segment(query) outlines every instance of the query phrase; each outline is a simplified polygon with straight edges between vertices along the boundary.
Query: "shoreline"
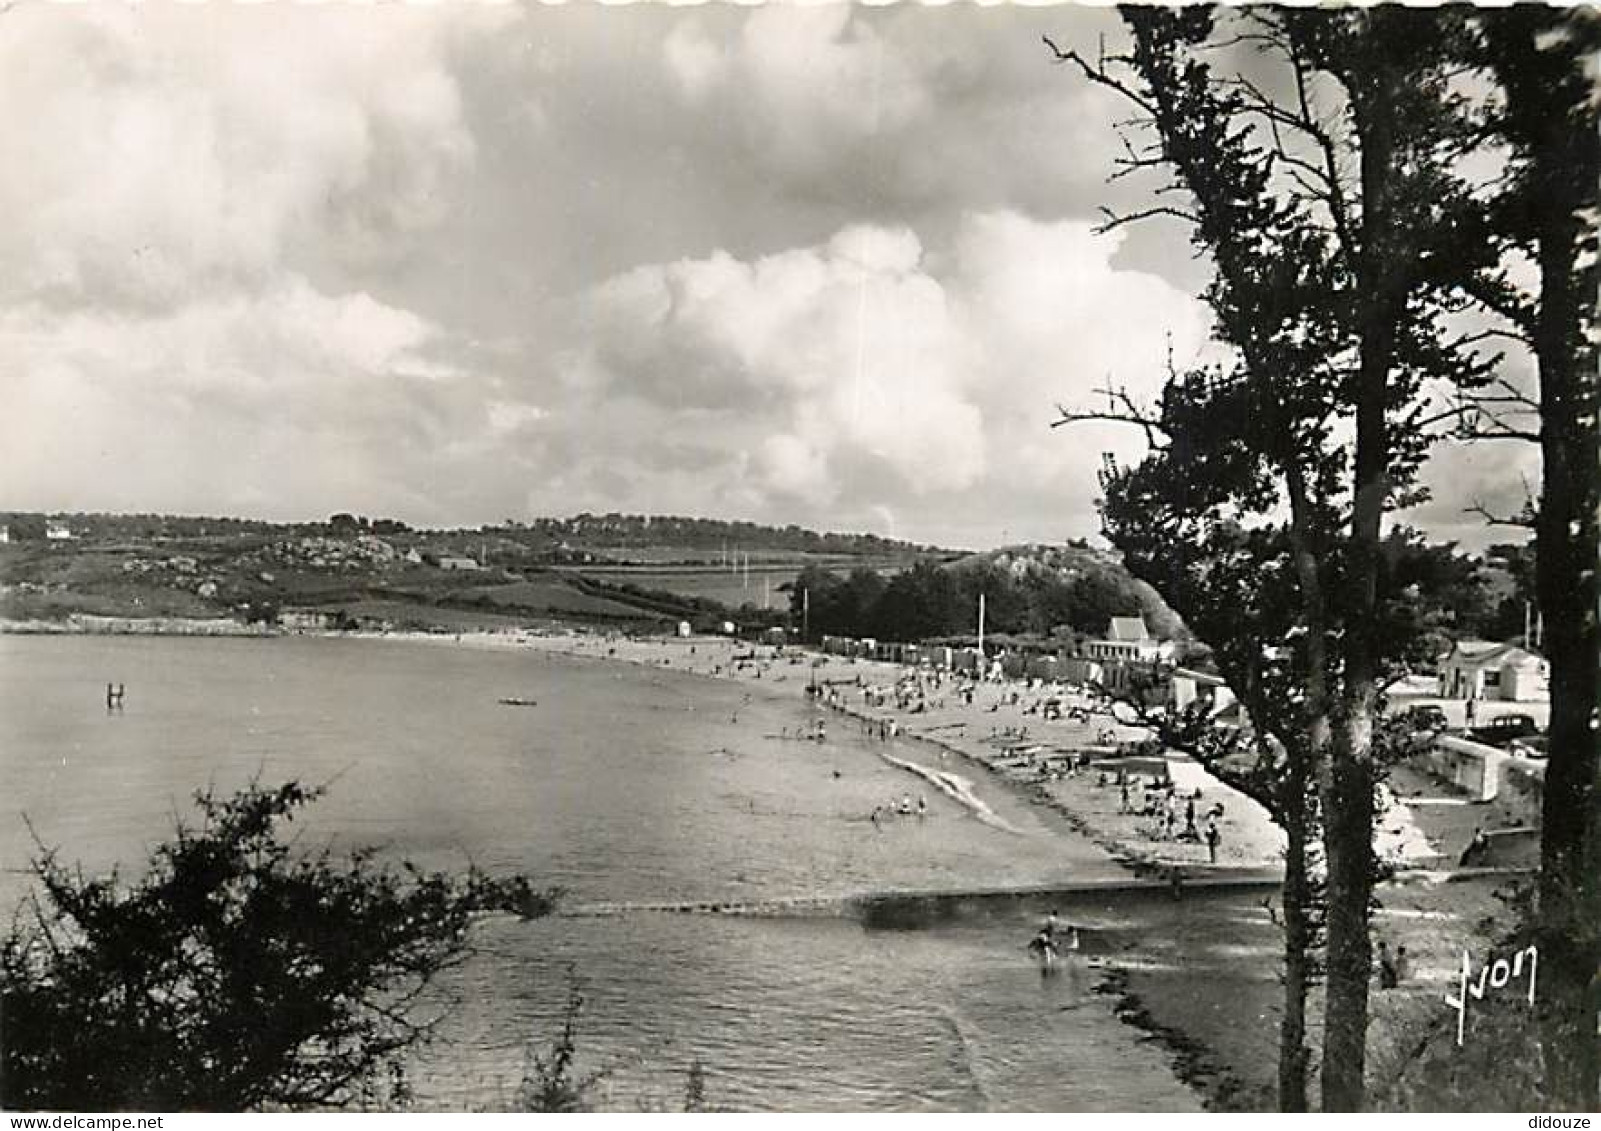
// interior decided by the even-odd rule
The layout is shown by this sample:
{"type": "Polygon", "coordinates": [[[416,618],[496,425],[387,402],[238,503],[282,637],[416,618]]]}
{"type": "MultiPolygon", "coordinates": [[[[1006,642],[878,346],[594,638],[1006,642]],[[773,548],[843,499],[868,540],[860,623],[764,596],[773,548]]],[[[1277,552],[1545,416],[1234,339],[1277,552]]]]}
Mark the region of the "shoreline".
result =
{"type": "MultiPolygon", "coordinates": [[[[1278,874],[1282,833],[1256,804],[1181,758],[1167,759],[1168,772],[1187,790],[1200,788],[1206,804],[1223,803],[1224,849],[1213,866],[1199,844],[1155,838],[1147,820],[1121,811],[1117,787],[1099,779],[1092,758],[1105,739],[1135,739],[1145,733],[1101,713],[1085,721],[1045,721],[1029,709],[1040,692],[1021,680],[979,685],[970,704],[940,690],[895,705],[874,695],[894,688],[915,669],[717,637],[641,637],[550,627],[490,631],[284,632],[232,624],[239,632],[216,631],[211,622],[159,618],[165,632],[152,626],[119,631],[78,625],[41,634],[346,639],[540,654],[624,664],[734,684],[769,699],[800,699],[868,726],[894,724],[896,738],[926,750],[960,757],[1082,836],[1135,879],[1145,881],[1176,864],[1190,877],[1211,872],[1278,874]],[[1066,752],[1090,751],[1091,767],[1073,774],[1060,772],[1066,752]],[[807,697],[806,688],[815,681],[824,693],[807,697]]],[[[1162,1048],[1172,1072],[1210,1110],[1273,1110],[1280,990],[1228,977],[1191,981],[1108,954],[1093,992],[1107,997],[1112,1014],[1162,1048]]],[[[1386,907],[1374,918],[1373,938],[1405,943],[1416,958],[1416,991],[1373,995],[1369,1059],[1375,1096],[1405,1078],[1420,1026],[1451,982],[1464,940],[1446,936],[1445,920],[1466,929],[1494,907],[1489,882],[1445,884],[1415,873],[1380,889],[1386,907]]],[[[1321,1013],[1318,994],[1308,1001],[1309,1042],[1316,1062],[1321,1013]]],[[[16,631],[14,622],[0,621],[0,634],[16,631]]]]}
{"type": "MultiPolygon", "coordinates": [[[[1240,832],[1241,843],[1232,862],[1203,863],[1199,847],[1166,842],[1168,850],[1141,844],[1114,823],[1082,811],[1090,793],[1106,791],[1090,783],[1089,773],[1041,782],[1029,761],[1017,766],[1000,761],[1009,747],[986,736],[951,737],[949,731],[966,730],[972,720],[953,717],[957,713],[996,718],[995,731],[1041,726],[1033,715],[1023,724],[1022,702],[1004,702],[1019,681],[1009,680],[976,694],[973,705],[916,714],[883,707],[856,706],[824,694],[818,706],[866,723],[895,721],[895,738],[958,757],[989,774],[1031,804],[1046,809],[1136,880],[1146,880],[1177,864],[1190,876],[1246,870],[1277,875],[1281,833],[1257,804],[1195,766],[1205,797],[1224,797],[1226,826],[1240,832]]],[[[787,672],[804,672],[807,679],[835,692],[892,686],[910,669],[894,664],[849,659],[714,638],[626,640],[546,635],[534,641],[539,650],[585,659],[608,661],[739,683],[778,698],[786,697],[787,672]],[[741,674],[734,656],[755,656],[741,674]],[[769,676],[776,665],[783,671],[776,680],[769,676]]],[[[1163,1019],[1162,984],[1137,985],[1137,971],[1109,955],[1101,963],[1093,993],[1107,998],[1112,1015],[1161,1049],[1176,1080],[1193,1093],[1207,1111],[1263,1110],[1249,1101],[1260,1093],[1203,1039],[1163,1019]]],[[[1036,728],[1034,742],[1042,746],[1083,749],[1099,736],[1093,723],[1036,728]]],[[[1114,739],[1134,738],[1145,731],[1111,719],[1114,739]]],[[[902,760],[883,754],[891,762],[906,768],[902,760]]]]}

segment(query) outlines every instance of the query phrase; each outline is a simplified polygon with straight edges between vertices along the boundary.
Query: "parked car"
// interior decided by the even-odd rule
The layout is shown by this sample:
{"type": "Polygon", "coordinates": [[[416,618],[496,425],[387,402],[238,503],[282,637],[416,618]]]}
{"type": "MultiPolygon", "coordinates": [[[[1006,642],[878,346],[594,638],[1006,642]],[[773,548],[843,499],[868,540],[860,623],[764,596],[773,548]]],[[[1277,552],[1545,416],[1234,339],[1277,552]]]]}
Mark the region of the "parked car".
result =
{"type": "Polygon", "coordinates": [[[1501,715],[1471,729],[1470,735],[1475,741],[1504,749],[1514,742],[1535,737],[1541,733],[1535,720],[1527,714],[1515,713],[1501,715]]]}
{"type": "Polygon", "coordinates": [[[1414,733],[1421,732],[1442,732],[1448,729],[1449,723],[1444,711],[1438,705],[1428,704],[1420,704],[1407,708],[1400,717],[1414,733]]]}
{"type": "Polygon", "coordinates": [[[1547,735],[1536,735],[1513,740],[1507,747],[1507,752],[1513,754],[1532,759],[1543,760],[1548,757],[1549,740],[1547,735]]]}

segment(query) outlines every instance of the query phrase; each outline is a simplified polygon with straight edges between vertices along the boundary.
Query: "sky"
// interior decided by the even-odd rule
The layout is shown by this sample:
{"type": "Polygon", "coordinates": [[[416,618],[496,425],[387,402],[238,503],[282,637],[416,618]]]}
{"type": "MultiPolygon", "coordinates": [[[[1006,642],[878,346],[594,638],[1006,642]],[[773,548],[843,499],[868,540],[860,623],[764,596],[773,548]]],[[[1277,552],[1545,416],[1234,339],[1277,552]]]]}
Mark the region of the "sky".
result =
{"type": "MultiPolygon", "coordinates": [[[[1081,8],[516,6],[457,3],[425,7],[334,5],[6,6],[0,21],[0,331],[0,506],[16,510],[173,512],[306,520],[345,511],[446,527],[592,512],[685,514],[858,531],[964,548],[1093,536],[1101,454],[1137,457],[1140,437],[1113,424],[1051,429],[1058,403],[1083,408],[1108,381],[1149,396],[1167,368],[1208,358],[1205,273],[1180,226],[1163,220],[1096,235],[1101,208],[1147,204],[1149,185],[1109,182],[1123,108],[1050,59],[1040,35],[1093,52],[1119,35],[1113,12],[1081,8]]],[[[1537,468],[1519,444],[1444,449],[1430,467],[1436,498],[1407,518],[1470,547],[1508,536],[1461,512],[1473,499],[1513,511],[1537,468]]]]}

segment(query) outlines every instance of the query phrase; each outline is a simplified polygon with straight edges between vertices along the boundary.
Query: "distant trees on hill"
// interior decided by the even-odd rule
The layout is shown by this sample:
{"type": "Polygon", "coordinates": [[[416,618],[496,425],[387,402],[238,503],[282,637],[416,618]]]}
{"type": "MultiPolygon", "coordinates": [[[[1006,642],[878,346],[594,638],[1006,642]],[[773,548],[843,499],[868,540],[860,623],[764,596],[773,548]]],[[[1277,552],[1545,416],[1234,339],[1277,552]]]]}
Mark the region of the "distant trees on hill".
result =
{"type": "Polygon", "coordinates": [[[1172,616],[1127,574],[1111,564],[1098,569],[1063,570],[1014,567],[995,560],[950,566],[924,560],[889,579],[871,569],[857,568],[844,575],[811,565],[797,577],[791,595],[791,611],[797,625],[807,605],[806,619],[813,635],[834,634],[911,641],[973,633],[978,595],[986,596],[986,630],[1001,634],[1048,634],[1065,626],[1083,635],[1100,635],[1114,616],[1146,615],[1149,622],[1172,616]]]}
{"type": "Polygon", "coordinates": [[[500,530],[512,530],[546,536],[552,539],[608,546],[667,546],[702,549],[776,549],[800,552],[848,554],[899,553],[932,548],[869,534],[820,533],[791,524],[779,527],[747,522],[677,516],[630,515],[617,513],[595,515],[586,512],[569,518],[542,518],[526,523],[508,521],[500,530]]]}

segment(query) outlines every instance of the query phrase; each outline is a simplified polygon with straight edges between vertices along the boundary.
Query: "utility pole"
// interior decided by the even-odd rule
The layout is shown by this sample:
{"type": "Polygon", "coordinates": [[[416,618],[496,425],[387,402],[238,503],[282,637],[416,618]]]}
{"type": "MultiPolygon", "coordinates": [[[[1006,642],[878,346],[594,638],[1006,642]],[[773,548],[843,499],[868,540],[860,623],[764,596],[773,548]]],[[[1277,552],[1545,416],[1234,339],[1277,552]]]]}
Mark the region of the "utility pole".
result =
{"type": "Polygon", "coordinates": [[[803,587],[802,591],[803,601],[803,624],[802,637],[803,641],[809,641],[809,589],[803,587]]]}
{"type": "Polygon", "coordinates": [[[977,638],[977,649],[979,654],[980,672],[981,679],[984,671],[984,653],[983,642],[985,622],[985,595],[981,592],[978,597],[977,638]]]}

